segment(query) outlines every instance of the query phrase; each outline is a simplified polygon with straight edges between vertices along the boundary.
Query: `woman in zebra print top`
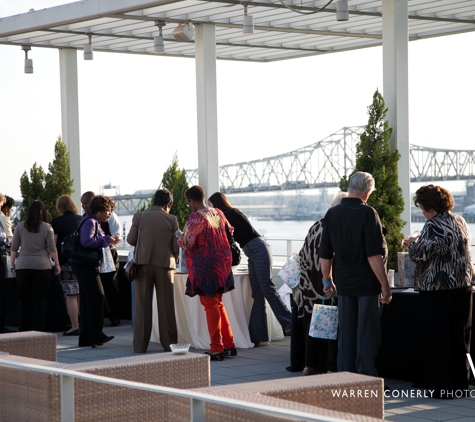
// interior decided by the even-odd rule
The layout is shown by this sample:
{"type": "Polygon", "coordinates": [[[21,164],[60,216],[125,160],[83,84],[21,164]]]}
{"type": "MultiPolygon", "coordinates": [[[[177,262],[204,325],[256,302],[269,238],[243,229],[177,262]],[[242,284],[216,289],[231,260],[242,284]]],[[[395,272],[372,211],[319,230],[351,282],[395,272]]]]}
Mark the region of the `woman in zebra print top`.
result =
{"type": "Polygon", "coordinates": [[[454,206],[454,199],[449,191],[439,186],[427,185],[418,189],[414,198],[414,204],[420,208],[427,220],[418,238],[410,238],[406,241],[411,259],[416,263],[415,290],[419,291],[421,303],[421,316],[425,347],[423,372],[420,387],[435,390],[434,396],[441,398],[452,398],[447,392],[468,389],[469,365],[465,354],[469,352],[471,330],[472,284],[475,274],[471,256],[471,245],[470,232],[464,219],[450,212],[454,206]]]}
{"type": "MultiPolygon", "coordinates": [[[[323,290],[322,275],[318,253],[323,227],[323,218],[314,223],[310,229],[307,235],[302,248],[299,253],[300,257],[300,266],[301,272],[299,285],[293,291],[293,297],[298,309],[298,318],[302,320],[306,335],[305,342],[305,366],[303,371],[303,375],[310,375],[329,371],[334,372],[337,370],[336,364],[337,352],[337,344],[336,340],[329,340],[314,338],[308,335],[314,303],[322,304],[323,294],[323,290]]],[[[340,192],[335,197],[330,205],[330,208],[341,203],[341,199],[349,194],[345,192],[340,192]]],[[[328,298],[326,303],[330,304],[328,298]]]]}

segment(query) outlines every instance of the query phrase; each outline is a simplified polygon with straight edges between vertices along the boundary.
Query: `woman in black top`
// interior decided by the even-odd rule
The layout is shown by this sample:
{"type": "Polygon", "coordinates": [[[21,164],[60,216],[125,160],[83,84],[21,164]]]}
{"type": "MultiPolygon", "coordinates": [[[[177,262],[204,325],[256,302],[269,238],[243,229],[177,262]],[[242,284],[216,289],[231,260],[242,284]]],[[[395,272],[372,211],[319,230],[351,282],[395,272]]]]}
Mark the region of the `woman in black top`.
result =
{"type": "Polygon", "coordinates": [[[265,300],[266,298],[271,308],[282,327],[286,336],[291,334],[291,314],[276,289],[272,281],[272,256],[269,246],[251,224],[245,215],[237,209],[232,207],[226,196],[219,192],[215,192],[208,200],[209,206],[219,209],[223,212],[229,222],[234,228],[234,237],[248,258],[248,264],[251,287],[254,300],[249,323],[249,328],[251,340],[257,346],[262,342],[269,342],[265,300]]]}
{"type": "Polygon", "coordinates": [[[61,216],[54,218],[51,223],[54,231],[54,237],[59,259],[59,265],[61,266],[60,281],[64,294],[65,292],[68,312],[71,322],[71,329],[62,334],[66,336],[74,336],[79,335],[79,285],[77,279],[72,270],[67,258],[62,255],[61,250],[61,245],[65,237],[73,233],[81,220],[81,216],[77,215],[78,210],[74,202],[69,195],[64,195],[57,199],[56,208],[61,216]]]}

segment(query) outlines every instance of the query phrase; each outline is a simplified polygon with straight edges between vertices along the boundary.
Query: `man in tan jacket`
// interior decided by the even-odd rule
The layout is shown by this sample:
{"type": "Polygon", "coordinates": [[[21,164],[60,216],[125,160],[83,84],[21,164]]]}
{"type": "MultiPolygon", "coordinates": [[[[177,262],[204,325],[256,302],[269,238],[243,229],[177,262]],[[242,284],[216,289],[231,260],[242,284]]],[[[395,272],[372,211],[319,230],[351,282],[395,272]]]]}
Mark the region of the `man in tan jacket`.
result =
{"type": "Polygon", "coordinates": [[[174,305],[173,277],[179,250],[175,234],[179,227],[176,217],[169,214],[173,201],[173,195],[166,189],[160,189],[154,195],[154,206],[145,212],[135,214],[132,221],[132,226],[127,237],[127,242],[135,247],[135,262],[138,266],[135,284],[133,348],[135,353],[146,353],[150,339],[152,326],[152,309],[153,287],[155,286],[159,323],[160,342],[165,351],[170,351],[170,344],[177,343],[177,330],[174,305]]]}

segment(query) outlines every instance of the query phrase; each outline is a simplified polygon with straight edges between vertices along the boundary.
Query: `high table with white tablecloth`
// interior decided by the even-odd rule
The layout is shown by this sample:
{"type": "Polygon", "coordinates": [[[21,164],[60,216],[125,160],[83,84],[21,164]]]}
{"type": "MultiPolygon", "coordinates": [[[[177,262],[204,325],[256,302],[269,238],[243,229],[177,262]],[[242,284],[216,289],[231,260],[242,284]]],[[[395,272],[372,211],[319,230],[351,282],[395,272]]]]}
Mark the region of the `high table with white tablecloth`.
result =
{"type": "MultiPolygon", "coordinates": [[[[187,274],[175,273],[174,278],[174,296],[176,320],[178,329],[178,341],[191,344],[195,349],[209,349],[210,341],[204,308],[201,304],[198,296],[190,297],[185,295],[187,274]]],[[[237,274],[233,275],[235,280],[235,289],[230,292],[223,294],[223,303],[227,312],[237,348],[252,348],[253,344],[250,339],[248,323],[253,301],[249,277],[247,273],[237,274]]],[[[281,326],[278,322],[268,304],[266,303],[268,330],[270,340],[281,340],[284,336],[281,326]]],[[[152,341],[159,341],[158,316],[154,291],[153,311],[152,341]]]]}

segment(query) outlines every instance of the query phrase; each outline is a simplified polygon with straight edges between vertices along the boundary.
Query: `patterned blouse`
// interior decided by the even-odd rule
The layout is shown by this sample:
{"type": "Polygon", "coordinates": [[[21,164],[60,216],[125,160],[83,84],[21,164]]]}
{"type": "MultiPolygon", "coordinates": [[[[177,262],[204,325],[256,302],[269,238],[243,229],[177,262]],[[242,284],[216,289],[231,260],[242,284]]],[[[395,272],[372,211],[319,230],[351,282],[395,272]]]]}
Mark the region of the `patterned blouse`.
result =
{"type": "Polygon", "coordinates": [[[322,274],[318,254],[318,249],[320,244],[323,227],[323,219],[316,222],[310,229],[307,235],[303,246],[299,253],[300,259],[300,266],[301,272],[299,285],[293,291],[293,298],[298,308],[298,318],[302,318],[306,315],[311,316],[314,303],[320,303],[323,296],[322,274]]]}
{"type": "Polygon", "coordinates": [[[471,256],[471,241],[469,229],[464,219],[460,216],[449,213],[440,213],[426,222],[422,230],[418,241],[409,244],[409,256],[416,263],[415,278],[415,290],[424,291],[447,290],[462,288],[471,285],[475,274],[471,256]]]}
{"type": "Polygon", "coordinates": [[[213,208],[209,208],[190,214],[185,227],[183,238],[178,242],[179,246],[186,250],[186,261],[188,272],[188,278],[186,286],[186,295],[191,296],[199,295],[212,296],[218,293],[225,293],[234,289],[234,280],[232,272],[232,256],[225,229],[227,223],[232,234],[233,230],[220,210],[213,208]]]}

